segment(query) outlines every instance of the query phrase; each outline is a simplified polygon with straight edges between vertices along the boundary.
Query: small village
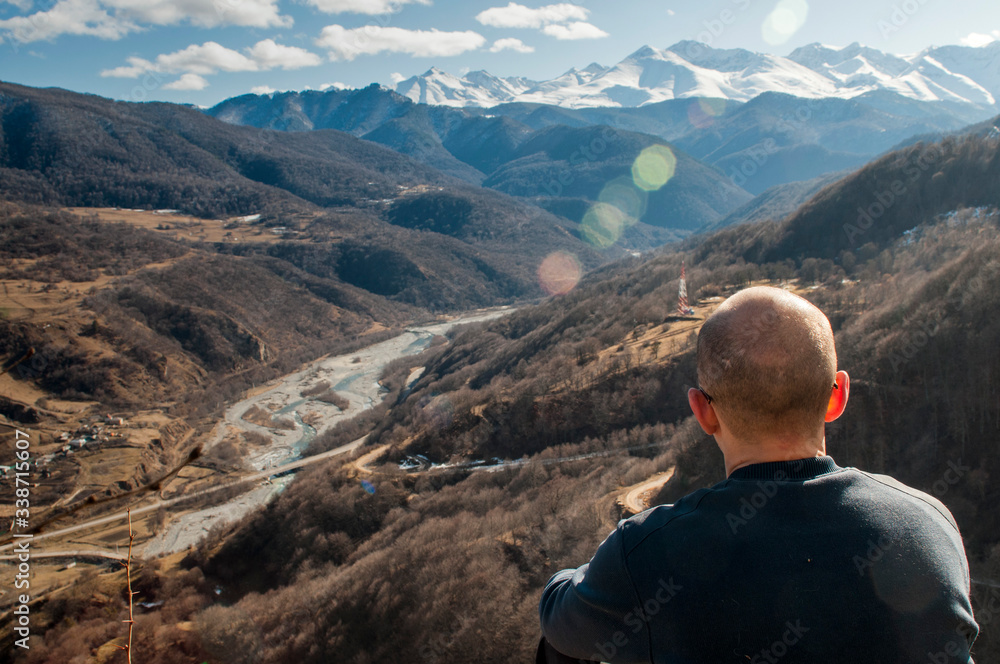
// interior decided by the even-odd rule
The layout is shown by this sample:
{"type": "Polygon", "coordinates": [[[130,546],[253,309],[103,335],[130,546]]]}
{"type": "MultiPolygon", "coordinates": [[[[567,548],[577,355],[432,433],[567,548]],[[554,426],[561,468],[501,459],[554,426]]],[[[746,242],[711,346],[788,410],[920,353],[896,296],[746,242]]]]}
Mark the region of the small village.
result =
{"type": "MultiPolygon", "coordinates": [[[[90,423],[82,424],[74,430],[61,433],[56,440],[62,445],[57,450],[31,459],[31,463],[36,467],[42,469],[38,475],[39,479],[50,479],[51,471],[45,467],[56,460],[65,458],[84,449],[95,450],[111,446],[127,446],[129,437],[119,430],[127,425],[127,420],[123,417],[106,414],[91,419],[90,423]]],[[[0,466],[0,485],[4,485],[4,481],[15,468],[10,465],[0,466]]]]}

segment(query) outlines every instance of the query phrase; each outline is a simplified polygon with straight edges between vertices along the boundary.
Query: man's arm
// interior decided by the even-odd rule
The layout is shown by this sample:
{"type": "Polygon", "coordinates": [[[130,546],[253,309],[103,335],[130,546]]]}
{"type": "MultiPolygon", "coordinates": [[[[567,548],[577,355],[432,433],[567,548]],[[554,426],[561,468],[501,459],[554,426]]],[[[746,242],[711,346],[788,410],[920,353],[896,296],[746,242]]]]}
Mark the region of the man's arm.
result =
{"type": "Polygon", "coordinates": [[[641,609],[641,603],[625,566],[622,533],[619,527],[603,542],[590,562],[575,570],[563,570],[552,577],[543,592],[539,607],[542,632],[551,645],[564,654],[578,658],[618,663],[649,662],[649,634],[641,609]]]}

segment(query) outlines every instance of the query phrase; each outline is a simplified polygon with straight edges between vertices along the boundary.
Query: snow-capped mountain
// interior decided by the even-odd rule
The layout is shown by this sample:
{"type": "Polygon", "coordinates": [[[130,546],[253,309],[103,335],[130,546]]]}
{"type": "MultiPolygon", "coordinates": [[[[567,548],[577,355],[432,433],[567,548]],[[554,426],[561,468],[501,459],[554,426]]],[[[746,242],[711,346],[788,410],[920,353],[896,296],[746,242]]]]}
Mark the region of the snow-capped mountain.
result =
{"type": "Polygon", "coordinates": [[[395,91],[417,102],[439,105],[488,107],[508,102],[532,102],[572,108],[599,107],[635,107],[677,98],[710,97],[745,102],[765,92],[780,92],[807,98],[849,98],[885,90],[919,101],[941,101],[989,107],[1000,102],[1000,41],[980,47],[953,46],[933,47],[907,57],[890,54],[855,43],[841,48],[813,44],[796,49],[787,57],[752,52],[744,49],[713,49],[699,42],[683,41],[663,50],[645,46],[610,68],[595,63],[581,70],[573,69],[549,81],[535,82],[520,78],[499,78],[485,72],[474,72],[460,78],[435,68],[397,84],[395,91]]]}
{"type": "Polygon", "coordinates": [[[433,67],[422,75],[409,78],[396,84],[396,92],[418,103],[459,107],[468,106],[489,106],[512,101],[519,95],[536,85],[535,81],[519,77],[500,78],[483,71],[470,72],[461,78],[433,67]]]}
{"type": "Polygon", "coordinates": [[[1000,96],[1000,42],[976,49],[958,46],[927,49],[914,56],[904,57],[889,54],[855,43],[840,49],[814,44],[796,49],[787,58],[826,76],[837,85],[843,96],[850,97],[876,90],[888,90],[920,101],[947,101],[992,106],[1000,96]]]}
{"type": "Polygon", "coordinates": [[[988,90],[995,100],[1000,104],[1000,42],[995,41],[987,45],[977,48],[958,46],[947,46],[928,49],[928,56],[947,70],[967,77],[988,90]]]}

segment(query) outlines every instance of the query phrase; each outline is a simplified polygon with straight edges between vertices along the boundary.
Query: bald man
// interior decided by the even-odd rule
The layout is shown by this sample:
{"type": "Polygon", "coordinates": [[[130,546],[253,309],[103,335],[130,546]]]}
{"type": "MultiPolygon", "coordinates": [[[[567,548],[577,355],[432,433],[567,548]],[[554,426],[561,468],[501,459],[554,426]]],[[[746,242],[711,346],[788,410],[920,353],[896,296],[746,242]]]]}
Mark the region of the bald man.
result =
{"type": "Polygon", "coordinates": [[[839,466],[826,454],[824,424],[842,415],[849,396],[849,374],[838,370],[833,334],[827,317],[809,302],[778,288],[749,288],[727,299],[702,327],[697,345],[699,387],[688,390],[690,407],[705,433],[714,437],[725,458],[727,480],[684,497],[675,504],[655,507],[620,523],[587,565],[555,574],[546,586],[539,606],[548,656],[573,661],[761,664],[765,663],[943,664],[971,662],[970,649],[979,630],[971,610],[968,566],[960,533],[951,514],[938,500],[887,477],[839,466]]]}

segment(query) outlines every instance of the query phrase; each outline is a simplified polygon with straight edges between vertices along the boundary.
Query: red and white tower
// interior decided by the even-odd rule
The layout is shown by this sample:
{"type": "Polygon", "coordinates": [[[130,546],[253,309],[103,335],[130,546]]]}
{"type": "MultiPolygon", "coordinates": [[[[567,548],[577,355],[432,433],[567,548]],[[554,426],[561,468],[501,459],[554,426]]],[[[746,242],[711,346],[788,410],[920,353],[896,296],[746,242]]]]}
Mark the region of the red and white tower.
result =
{"type": "Polygon", "coordinates": [[[687,296],[686,281],[685,266],[682,261],[682,269],[679,287],[679,291],[678,314],[682,316],[689,316],[694,314],[694,310],[689,306],[687,296]]]}

